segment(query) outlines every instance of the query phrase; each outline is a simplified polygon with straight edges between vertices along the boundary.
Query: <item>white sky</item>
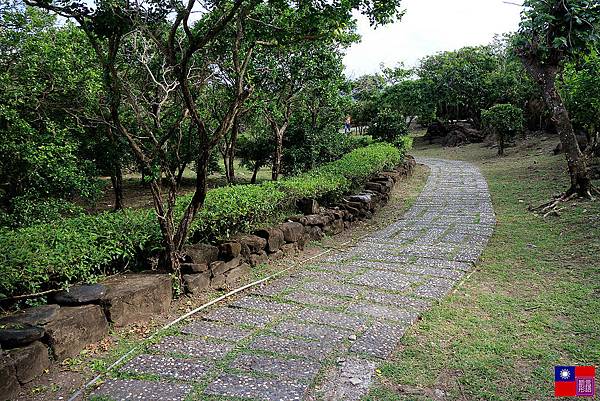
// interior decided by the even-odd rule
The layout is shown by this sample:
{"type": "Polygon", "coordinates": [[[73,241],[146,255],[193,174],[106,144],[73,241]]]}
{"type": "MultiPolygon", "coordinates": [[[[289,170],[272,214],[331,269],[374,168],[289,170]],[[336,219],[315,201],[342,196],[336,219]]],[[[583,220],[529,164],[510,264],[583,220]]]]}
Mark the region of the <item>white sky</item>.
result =
{"type": "MultiPolygon", "coordinates": [[[[420,58],[440,51],[453,50],[466,46],[487,44],[491,42],[495,34],[500,34],[515,31],[519,24],[521,7],[506,3],[502,0],[402,0],[402,7],[408,11],[401,21],[374,30],[370,27],[367,19],[358,15],[358,32],[362,37],[362,41],[349,49],[344,60],[347,75],[354,78],[364,74],[378,72],[380,63],[392,67],[403,61],[408,66],[414,66],[420,58]]],[[[520,0],[512,0],[513,3],[520,3],[520,0]]]]}

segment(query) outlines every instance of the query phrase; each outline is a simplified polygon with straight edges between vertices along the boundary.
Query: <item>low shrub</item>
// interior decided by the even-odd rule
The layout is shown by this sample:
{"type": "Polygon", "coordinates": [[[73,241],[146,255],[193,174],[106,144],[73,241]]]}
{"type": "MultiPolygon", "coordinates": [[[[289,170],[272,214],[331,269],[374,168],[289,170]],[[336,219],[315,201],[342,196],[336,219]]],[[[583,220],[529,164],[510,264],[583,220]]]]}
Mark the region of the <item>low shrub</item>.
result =
{"type": "Polygon", "coordinates": [[[518,133],[522,132],[524,124],[524,116],[523,111],[519,108],[510,104],[498,104],[487,110],[482,110],[482,125],[485,131],[490,134],[495,136],[498,144],[498,155],[502,156],[507,142],[515,138],[518,133]]]}
{"type": "MultiPolygon", "coordinates": [[[[91,282],[126,265],[134,266],[138,258],[155,253],[160,247],[160,234],[153,210],[128,210],[121,212],[82,216],[60,220],[50,224],[42,224],[20,229],[0,231],[0,298],[66,286],[75,282],[91,282]]],[[[214,240],[247,231],[281,217],[285,212],[290,213],[296,200],[306,197],[332,200],[367,180],[372,175],[397,165],[402,160],[402,151],[389,144],[380,143],[354,150],[340,159],[303,174],[274,182],[266,182],[260,185],[244,185],[219,188],[209,191],[204,205],[191,227],[190,238],[199,241],[214,240]]],[[[181,212],[189,199],[188,195],[177,200],[181,212]]]]}

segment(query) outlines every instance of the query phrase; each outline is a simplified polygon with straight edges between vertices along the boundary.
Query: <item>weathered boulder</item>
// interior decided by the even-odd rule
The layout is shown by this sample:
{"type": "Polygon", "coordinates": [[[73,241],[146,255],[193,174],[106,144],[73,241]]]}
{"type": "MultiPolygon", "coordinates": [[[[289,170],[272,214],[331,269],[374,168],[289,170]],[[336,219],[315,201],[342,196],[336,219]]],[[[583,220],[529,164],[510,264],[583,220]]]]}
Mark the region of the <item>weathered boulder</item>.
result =
{"type": "Polygon", "coordinates": [[[376,182],[368,182],[365,184],[365,188],[369,190],[381,193],[385,193],[385,191],[388,191],[388,188],[381,184],[376,182]]]}
{"type": "Polygon", "coordinates": [[[372,202],[372,195],[363,193],[356,195],[352,195],[348,197],[349,201],[354,202],[369,204],[372,202]]]}
{"type": "Polygon", "coordinates": [[[44,336],[45,332],[43,328],[26,323],[16,322],[7,322],[0,325],[0,343],[3,348],[12,348],[22,346],[33,342],[39,340],[44,336]]]}
{"type": "Polygon", "coordinates": [[[248,261],[252,267],[255,267],[264,263],[268,263],[268,256],[266,252],[263,251],[259,254],[253,254],[249,255],[248,261]]]}
{"type": "Polygon", "coordinates": [[[188,274],[194,274],[201,273],[205,272],[209,270],[209,265],[205,263],[198,264],[192,263],[182,263],[181,265],[181,269],[183,273],[188,274]]]}
{"type": "Polygon", "coordinates": [[[21,384],[27,383],[39,376],[50,366],[50,362],[48,352],[48,348],[42,343],[37,341],[27,346],[11,350],[7,354],[14,362],[16,373],[16,377],[21,384]]]}
{"type": "Polygon", "coordinates": [[[23,323],[38,326],[42,326],[52,321],[56,316],[60,307],[60,306],[53,304],[48,305],[44,305],[23,310],[12,315],[0,319],[0,326],[9,323],[23,323]]]}
{"type": "Polygon", "coordinates": [[[324,236],[322,229],[318,226],[306,226],[305,229],[305,236],[309,239],[315,241],[320,241],[324,236]]]}
{"type": "Polygon", "coordinates": [[[242,254],[248,255],[251,254],[259,254],[264,251],[267,245],[267,239],[263,238],[256,235],[250,235],[242,237],[239,241],[242,247],[242,254]]]}
{"type": "Polygon", "coordinates": [[[305,216],[300,222],[304,225],[307,226],[321,226],[321,227],[327,224],[327,219],[322,215],[318,214],[312,214],[314,215],[309,215],[305,216]]]}
{"type": "Polygon", "coordinates": [[[280,229],[276,228],[267,228],[256,231],[255,235],[265,238],[267,241],[267,251],[270,253],[274,253],[278,251],[285,242],[283,233],[280,229]]]}
{"type": "Polygon", "coordinates": [[[227,242],[219,245],[219,252],[222,259],[227,261],[238,257],[241,253],[242,245],[238,242],[227,242]]]}
{"type": "Polygon", "coordinates": [[[282,253],[283,251],[284,256],[293,256],[297,253],[299,248],[297,244],[298,243],[288,243],[284,245],[283,245],[281,249],[282,253]]]}
{"type": "Polygon", "coordinates": [[[183,279],[186,290],[192,294],[197,295],[209,289],[211,280],[211,273],[207,271],[203,273],[183,275],[183,279]]]}
{"type": "Polygon", "coordinates": [[[210,267],[213,277],[218,275],[223,274],[234,268],[238,266],[242,263],[242,258],[238,257],[233,259],[228,262],[220,261],[213,262],[210,267]]]}
{"type": "Polygon", "coordinates": [[[219,255],[219,250],[216,246],[205,244],[196,244],[185,247],[184,252],[188,261],[194,264],[204,264],[209,265],[213,262],[217,260],[219,255]]]}
{"type": "Polygon", "coordinates": [[[283,233],[285,242],[289,243],[294,242],[298,242],[304,234],[304,226],[297,222],[286,222],[281,225],[280,228],[283,233]]]}
{"type": "Polygon", "coordinates": [[[10,357],[6,355],[2,355],[0,358],[0,400],[5,401],[16,399],[19,393],[21,388],[16,375],[16,369],[13,361],[10,357]]]}
{"type": "Polygon", "coordinates": [[[79,354],[85,347],[102,339],[108,334],[108,324],[101,307],[97,305],[85,305],[76,307],[61,307],[55,319],[45,326],[49,344],[54,356],[58,361],[62,361],[67,358],[71,358],[79,354]]]}
{"type": "Polygon", "coordinates": [[[339,219],[338,219],[336,220],[335,220],[325,228],[324,232],[328,235],[335,235],[341,233],[344,229],[344,225],[343,220],[339,219]]]}
{"type": "Polygon", "coordinates": [[[53,302],[61,305],[72,306],[94,303],[99,303],[106,293],[106,287],[101,284],[94,284],[92,285],[76,285],[71,287],[67,290],[61,291],[55,294],[52,298],[53,302]]]}
{"type": "Polygon", "coordinates": [[[226,273],[226,277],[225,281],[227,285],[231,286],[238,282],[242,278],[249,276],[251,271],[250,265],[244,263],[231,270],[226,273]]]}
{"type": "Polygon", "coordinates": [[[123,326],[140,321],[144,321],[157,314],[165,313],[169,308],[172,298],[172,291],[171,280],[168,275],[152,274],[134,274],[130,275],[122,275],[116,276],[107,280],[103,283],[107,288],[107,292],[103,300],[103,304],[109,320],[117,326],[123,326]]]}
{"type": "Polygon", "coordinates": [[[319,213],[319,206],[318,202],[314,199],[309,199],[305,198],[297,201],[296,204],[299,211],[306,215],[317,214],[319,213]]]}
{"type": "Polygon", "coordinates": [[[213,276],[211,279],[211,283],[210,285],[212,289],[217,290],[224,290],[227,288],[226,281],[226,275],[224,274],[218,274],[220,275],[213,276]]]}

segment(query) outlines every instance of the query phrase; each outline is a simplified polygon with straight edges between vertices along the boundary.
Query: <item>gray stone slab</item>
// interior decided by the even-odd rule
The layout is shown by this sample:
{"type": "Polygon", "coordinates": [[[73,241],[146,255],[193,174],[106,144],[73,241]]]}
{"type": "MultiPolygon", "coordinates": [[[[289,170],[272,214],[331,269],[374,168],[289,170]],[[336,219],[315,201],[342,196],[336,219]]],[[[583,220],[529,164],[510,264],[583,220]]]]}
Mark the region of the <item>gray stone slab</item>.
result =
{"type": "Polygon", "coordinates": [[[294,338],[289,338],[266,335],[260,335],[247,348],[285,355],[290,355],[299,356],[319,360],[323,359],[336,348],[335,344],[330,342],[324,342],[320,343],[316,341],[311,341],[294,338]]]}
{"type": "Polygon", "coordinates": [[[243,339],[250,335],[253,332],[251,330],[243,329],[236,327],[215,322],[202,320],[197,320],[185,326],[181,329],[181,333],[203,337],[208,337],[222,340],[233,341],[238,341],[243,339]]]}
{"type": "Polygon", "coordinates": [[[305,359],[284,359],[267,356],[242,354],[233,361],[230,366],[232,368],[252,372],[258,372],[291,379],[310,381],[316,376],[320,368],[320,363],[305,359]]]}
{"type": "Polygon", "coordinates": [[[303,280],[301,277],[293,276],[278,279],[274,281],[265,283],[262,287],[254,290],[253,293],[266,296],[275,296],[292,289],[301,284],[303,280]]]}
{"type": "Polygon", "coordinates": [[[121,380],[109,379],[90,395],[99,397],[101,396],[120,401],[184,401],[192,389],[192,386],[185,384],[181,384],[154,382],[137,380],[121,380]]]}
{"type": "Polygon", "coordinates": [[[334,283],[322,281],[312,281],[305,284],[300,290],[304,290],[317,293],[324,294],[353,298],[359,295],[359,288],[352,286],[348,284],[334,283]]]}
{"type": "Polygon", "coordinates": [[[364,299],[371,302],[400,307],[407,308],[407,310],[423,311],[427,309],[431,306],[431,301],[417,298],[414,298],[402,295],[394,294],[374,290],[364,294],[364,299]]]}
{"type": "Polygon", "coordinates": [[[352,332],[343,329],[323,326],[310,323],[304,323],[292,321],[282,321],[271,330],[274,332],[286,336],[294,336],[303,337],[322,342],[340,342],[347,338],[352,332]]]}
{"type": "Polygon", "coordinates": [[[257,399],[271,401],[288,401],[301,400],[308,389],[308,384],[304,383],[277,379],[268,379],[249,376],[229,374],[223,374],[207,386],[204,394],[211,395],[216,395],[224,397],[236,397],[257,399]]]}
{"type": "Polygon", "coordinates": [[[342,274],[355,274],[360,272],[364,269],[360,266],[356,266],[350,262],[346,263],[330,264],[324,264],[326,263],[316,265],[315,267],[320,270],[330,271],[334,272],[338,272],[342,274]]]}
{"type": "Polygon", "coordinates": [[[222,358],[230,351],[234,348],[234,344],[230,343],[218,343],[201,339],[191,339],[186,337],[174,336],[170,336],[164,338],[161,342],[152,346],[150,349],[164,353],[174,353],[187,355],[192,357],[196,357],[214,360],[222,358]]]}
{"type": "Polygon", "coordinates": [[[388,271],[370,271],[349,280],[354,284],[394,291],[402,291],[409,287],[413,283],[419,281],[420,277],[406,275],[401,273],[388,271]]]}
{"type": "Polygon", "coordinates": [[[299,306],[287,303],[276,302],[270,299],[267,299],[254,296],[246,296],[231,304],[231,306],[239,308],[257,310],[266,312],[271,315],[288,315],[293,313],[300,309],[299,306]]]}
{"type": "Polygon", "coordinates": [[[241,324],[259,327],[263,327],[273,320],[275,316],[264,312],[256,312],[243,309],[226,307],[221,307],[206,315],[203,319],[233,324],[241,324]]]}
{"type": "Polygon", "coordinates": [[[402,337],[407,327],[377,322],[359,337],[355,343],[351,346],[350,351],[369,355],[369,356],[383,359],[387,358],[394,350],[402,337]]]}
{"type": "Polygon", "coordinates": [[[138,355],[122,367],[119,371],[140,374],[150,374],[164,377],[168,377],[180,380],[189,381],[199,381],[205,376],[211,366],[204,362],[188,359],[174,358],[161,355],[138,355]]]}
{"type": "Polygon", "coordinates": [[[368,322],[367,317],[352,315],[340,312],[335,312],[317,309],[304,309],[297,312],[296,317],[297,319],[317,323],[343,328],[355,332],[363,330],[366,326],[368,322]]]}
{"type": "Polygon", "coordinates": [[[468,271],[472,269],[472,264],[462,262],[445,260],[440,259],[424,258],[417,258],[413,264],[417,266],[437,268],[441,268],[453,270],[468,271]]]}
{"type": "Polygon", "coordinates": [[[310,293],[308,292],[298,291],[284,296],[285,300],[296,302],[300,304],[334,308],[343,308],[347,307],[350,303],[350,299],[348,298],[331,297],[326,295],[310,293]]]}
{"type": "Polygon", "coordinates": [[[362,303],[358,304],[354,304],[349,307],[348,312],[367,315],[379,320],[392,320],[405,323],[408,325],[412,324],[418,317],[418,313],[412,309],[368,303],[362,303]]]}
{"type": "Polygon", "coordinates": [[[357,401],[367,394],[369,388],[373,381],[376,365],[374,362],[354,357],[349,357],[340,363],[338,367],[330,372],[327,376],[319,392],[323,399],[331,401],[357,401]]]}

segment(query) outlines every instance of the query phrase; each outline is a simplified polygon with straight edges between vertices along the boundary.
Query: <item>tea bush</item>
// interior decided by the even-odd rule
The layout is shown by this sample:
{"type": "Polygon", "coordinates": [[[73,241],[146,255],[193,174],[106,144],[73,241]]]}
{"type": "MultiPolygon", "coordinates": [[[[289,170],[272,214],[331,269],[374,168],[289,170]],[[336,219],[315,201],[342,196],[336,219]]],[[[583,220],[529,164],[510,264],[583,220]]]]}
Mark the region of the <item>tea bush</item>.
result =
{"type": "MultiPolygon", "coordinates": [[[[100,276],[117,271],[125,266],[134,266],[139,258],[155,253],[160,247],[160,233],[153,210],[127,210],[122,212],[80,216],[14,230],[0,230],[0,298],[66,286],[75,282],[92,282],[100,276]]],[[[295,201],[304,197],[332,200],[347,192],[355,186],[362,184],[372,175],[398,164],[402,158],[402,151],[389,144],[380,143],[354,150],[340,159],[303,174],[274,182],[266,182],[260,185],[244,185],[219,188],[209,191],[204,206],[200,211],[191,228],[190,237],[197,241],[210,241],[247,231],[282,217],[286,213],[292,213],[295,201]]],[[[177,201],[181,214],[190,196],[184,196],[177,201]]]]}

